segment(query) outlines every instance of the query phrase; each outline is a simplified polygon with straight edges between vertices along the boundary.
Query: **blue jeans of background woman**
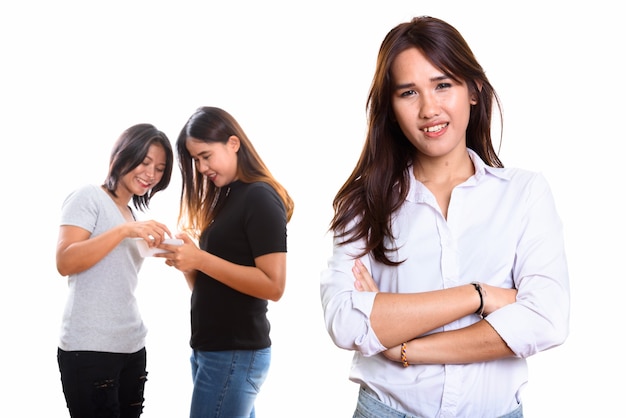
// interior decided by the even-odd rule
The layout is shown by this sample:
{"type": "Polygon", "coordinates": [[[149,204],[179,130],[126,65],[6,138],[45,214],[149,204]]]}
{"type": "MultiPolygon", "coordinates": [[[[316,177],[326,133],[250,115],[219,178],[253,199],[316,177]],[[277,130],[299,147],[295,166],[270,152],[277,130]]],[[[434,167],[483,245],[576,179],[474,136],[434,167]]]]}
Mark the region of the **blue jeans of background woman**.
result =
{"type": "MultiPolygon", "coordinates": [[[[353,418],[417,418],[416,416],[399,411],[396,410],[384,404],[377,399],[375,395],[362,388],[360,388],[357,406],[353,418]]],[[[520,404],[517,409],[499,418],[523,418],[522,404],[520,404]]]]}
{"type": "Polygon", "coordinates": [[[254,402],[261,386],[267,377],[271,358],[271,347],[258,350],[208,351],[193,351],[191,357],[191,364],[193,383],[193,390],[190,414],[190,418],[255,418],[254,402]]]}
{"type": "Polygon", "coordinates": [[[80,418],[137,418],[142,414],[143,408],[145,383],[147,379],[146,362],[146,352],[145,348],[135,353],[129,354],[86,351],[65,351],[58,348],[57,357],[63,390],[67,406],[71,417],[80,418]]]}

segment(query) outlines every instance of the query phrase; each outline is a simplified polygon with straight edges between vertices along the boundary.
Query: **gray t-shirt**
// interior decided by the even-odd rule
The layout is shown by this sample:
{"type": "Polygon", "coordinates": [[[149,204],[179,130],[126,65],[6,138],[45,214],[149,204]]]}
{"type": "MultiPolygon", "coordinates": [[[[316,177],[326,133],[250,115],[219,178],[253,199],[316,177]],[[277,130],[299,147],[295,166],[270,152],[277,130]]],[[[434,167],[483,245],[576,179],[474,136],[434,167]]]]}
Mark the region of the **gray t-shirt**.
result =
{"type": "MultiPolygon", "coordinates": [[[[134,353],[144,347],[147,330],[142,320],[134,293],[138,282],[138,276],[143,260],[133,240],[127,238],[99,262],[87,270],[68,276],[69,293],[63,316],[59,347],[67,351],[83,350],[122,353],[134,353]]],[[[124,222],[124,218],[112,199],[100,186],[89,185],[78,189],[68,196],[62,205],[61,225],[71,225],[86,229],[94,237],[124,222]]]]}

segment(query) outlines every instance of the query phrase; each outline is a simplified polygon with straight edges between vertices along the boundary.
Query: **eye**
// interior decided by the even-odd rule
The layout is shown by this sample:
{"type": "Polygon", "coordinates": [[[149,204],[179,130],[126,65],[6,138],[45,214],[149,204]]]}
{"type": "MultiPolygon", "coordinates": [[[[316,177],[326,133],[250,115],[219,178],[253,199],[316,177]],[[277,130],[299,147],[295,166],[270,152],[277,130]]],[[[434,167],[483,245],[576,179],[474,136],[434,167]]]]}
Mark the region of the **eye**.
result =
{"type": "Polygon", "coordinates": [[[446,89],[452,87],[452,83],[446,82],[442,82],[437,85],[436,89],[440,90],[442,89],[446,89]]]}
{"type": "Polygon", "coordinates": [[[197,165],[199,165],[201,161],[207,161],[210,159],[211,155],[203,155],[196,157],[192,158],[194,163],[197,165]]]}
{"type": "Polygon", "coordinates": [[[415,90],[407,90],[400,93],[401,98],[402,97],[409,97],[417,94],[415,90]]]}

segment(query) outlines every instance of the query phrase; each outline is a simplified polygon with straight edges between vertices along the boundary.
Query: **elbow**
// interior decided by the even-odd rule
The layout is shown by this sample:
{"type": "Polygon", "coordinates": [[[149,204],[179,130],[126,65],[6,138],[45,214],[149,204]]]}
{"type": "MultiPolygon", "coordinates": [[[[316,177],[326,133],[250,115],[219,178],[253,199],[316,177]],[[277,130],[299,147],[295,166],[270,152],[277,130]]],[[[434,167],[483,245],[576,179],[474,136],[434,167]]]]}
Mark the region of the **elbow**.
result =
{"type": "Polygon", "coordinates": [[[77,273],[76,269],[77,267],[75,262],[66,253],[61,251],[57,251],[56,258],[56,267],[59,274],[64,277],[73,274],[77,273]]]}
{"type": "Polygon", "coordinates": [[[354,338],[351,338],[351,336],[347,335],[343,332],[330,324],[331,325],[327,325],[327,331],[333,343],[339,348],[352,351],[357,348],[354,342],[354,338]]]}
{"type": "Polygon", "coordinates": [[[542,331],[536,331],[534,334],[533,344],[529,344],[525,349],[518,354],[522,357],[526,358],[539,352],[542,352],[562,345],[567,339],[569,335],[569,327],[567,321],[558,321],[556,322],[552,322],[543,327],[539,327],[535,328],[542,331]]]}
{"type": "Polygon", "coordinates": [[[277,302],[282,298],[282,294],[270,294],[272,295],[267,295],[269,296],[265,299],[272,301],[273,302],[277,302]]]}
{"type": "Polygon", "coordinates": [[[359,353],[364,357],[369,357],[380,353],[385,349],[375,336],[369,333],[359,334],[354,333],[355,328],[353,326],[348,328],[344,326],[339,326],[331,324],[327,324],[327,331],[332,341],[338,348],[349,351],[354,351],[359,353]]]}
{"type": "Polygon", "coordinates": [[[267,294],[265,295],[265,299],[275,302],[279,301],[283,296],[286,286],[286,279],[285,275],[282,275],[277,278],[273,280],[270,280],[270,285],[266,287],[267,294]]]}
{"type": "Polygon", "coordinates": [[[275,302],[279,301],[282,297],[285,289],[284,286],[277,286],[279,287],[274,287],[266,297],[269,300],[275,302]]]}
{"type": "Polygon", "coordinates": [[[71,274],[71,272],[68,266],[64,263],[58,260],[57,261],[56,265],[58,273],[62,276],[67,276],[71,274]]]}
{"type": "Polygon", "coordinates": [[[366,357],[380,352],[381,346],[379,345],[370,328],[343,317],[343,315],[339,314],[332,315],[327,313],[325,316],[325,327],[334,345],[341,349],[351,351],[357,351],[366,357]]]}
{"type": "Polygon", "coordinates": [[[569,324],[567,320],[565,320],[559,327],[555,327],[553,334],[553,343],[555,347],[564,344],[567,339],[569,335],[569,324]]]}
{"type": "Polygon", "coordinates": [[[547,341],[549,341],[550,348],[562,345],[567,339],[570,333],[569,320],[569,309],[564,309],[556,315],[553,315],[548,323],[548,325],[544,334],[547,341]]]}
{"type": "Polygon", "coordinates": [[[543,336],[538,336],[536,344],[533,350],[521,356],[524,357],[528,357],[537,353],[552,349],[564,344],[569,334],[569,329],[565,326],[566,327],[552,327],[551,331],[543,334],[543,336]]]}
{"type": "Polygon", "coordinates": [[[79,273],[87,269],[88,267],[60,261],[57,261],[57,270],[60,275],[65,277],[70,275],[79,273]]]}
{"type": "Polygon", "coordinates": [[[322,290],[322,305],[325,328],[335,346],[342,349],[350,351],[355,351],[366,357],[377,354],[385,349],[372,329],[367,313],[369,304],[367,301],[359,303],[352,298],[352,291],[342,292],[333,296],[326,294],[322,290]]]}

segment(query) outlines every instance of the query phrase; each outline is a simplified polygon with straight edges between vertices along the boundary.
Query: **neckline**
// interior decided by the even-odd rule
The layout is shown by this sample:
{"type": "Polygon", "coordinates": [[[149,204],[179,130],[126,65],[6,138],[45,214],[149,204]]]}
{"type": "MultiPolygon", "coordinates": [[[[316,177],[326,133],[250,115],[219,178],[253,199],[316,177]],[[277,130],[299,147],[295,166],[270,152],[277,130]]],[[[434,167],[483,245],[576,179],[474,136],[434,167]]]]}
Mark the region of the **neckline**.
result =
{"type": "Polygon", "coordinates": [[[107,195],[122,217],[126,222],[130,222],[136,220],[135,214],[129,204],[120,204],[111,193],[110,191],[103,186],[100,186],[100,189],[107,195]],[[126,217],[128,213],[131,217],[126,217]]]}

